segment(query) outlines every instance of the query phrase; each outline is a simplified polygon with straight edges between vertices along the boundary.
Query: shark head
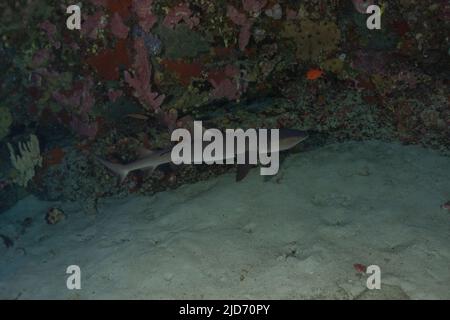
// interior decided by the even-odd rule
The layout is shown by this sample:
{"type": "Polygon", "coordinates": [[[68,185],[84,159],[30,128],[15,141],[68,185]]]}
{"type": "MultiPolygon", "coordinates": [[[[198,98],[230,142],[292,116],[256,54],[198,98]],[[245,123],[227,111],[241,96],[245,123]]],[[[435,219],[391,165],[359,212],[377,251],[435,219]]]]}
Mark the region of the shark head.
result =
{"type": "Polygon", "coordinates": [[[279,129],[279,147],[280,151],[287,150],[288,150],[292,148],[301,142],[307,139],[308,138],[308,134],[304,131],[293,129],[279,129]]]}

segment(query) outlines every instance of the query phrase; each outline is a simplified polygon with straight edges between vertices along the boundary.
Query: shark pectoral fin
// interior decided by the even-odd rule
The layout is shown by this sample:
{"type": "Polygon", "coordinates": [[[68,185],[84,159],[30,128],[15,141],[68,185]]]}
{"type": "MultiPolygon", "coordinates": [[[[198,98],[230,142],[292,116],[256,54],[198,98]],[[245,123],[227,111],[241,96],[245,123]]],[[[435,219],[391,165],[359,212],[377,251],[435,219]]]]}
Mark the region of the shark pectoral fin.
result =
{"type": "Polygon", "coordinates": [[[248,174],[253,165],[250,164],[239,164],[237,165],[236,182],[238,182],[244,179],[248,174]]]}
{"type": "Polygon", "coordinates": [[[113,163],[110,162],[103,159],[99,157],[95,157],[97,160],[98,161],[110,170],[117,175],[119,179],[119,183],[123,183],[129,172],[124,165],[113,163]]]}

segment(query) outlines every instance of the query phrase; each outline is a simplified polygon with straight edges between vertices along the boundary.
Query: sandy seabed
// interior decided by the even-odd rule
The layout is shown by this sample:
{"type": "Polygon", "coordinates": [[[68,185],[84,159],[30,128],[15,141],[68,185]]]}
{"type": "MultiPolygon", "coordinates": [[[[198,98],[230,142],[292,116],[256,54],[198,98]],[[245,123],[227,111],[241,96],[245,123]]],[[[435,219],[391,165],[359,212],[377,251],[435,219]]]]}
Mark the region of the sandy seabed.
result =
{"type": "Polygon", "coordinates": [[[262,177],[255,168],[243,182],[235,183],[232,173],[149,197],[137,196],[121,199],[108,199],[100,201],[97,215],[85,215],[76,203],[51,203],[28,197],[0,216],[0,233],[13,239],[15,245],[8,248],[0,242],[0,299],[177,299],[450,299],[450,212],[439,207],[450,199],[450,158],[420,147],[383,143],[374,141],[337,144],[306,152],[289,155],[281,165],[280,174],[269,179],[262,177]],[[366,286],[367,275],[356,270],[353,264],[378,265],[381,270],[381,290],[368,290],[366,286]],[[66,267],[77,264],[81,269],[82,290],[68,290],[66,286],[66,267]],[[67,219],[55,225],[48,225],[43,218],[47,209],[54,206],[63,208],[67,219]],[[32,225],[25,229],[21,223],[26,218],[32,218],[32,225]]]}

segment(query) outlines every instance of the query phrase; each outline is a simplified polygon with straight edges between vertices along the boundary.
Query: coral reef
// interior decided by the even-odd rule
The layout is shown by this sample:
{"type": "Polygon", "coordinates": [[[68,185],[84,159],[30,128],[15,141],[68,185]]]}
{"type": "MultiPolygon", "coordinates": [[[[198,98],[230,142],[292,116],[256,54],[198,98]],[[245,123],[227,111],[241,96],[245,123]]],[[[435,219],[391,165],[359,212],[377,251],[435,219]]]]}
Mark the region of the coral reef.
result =
{"type": "Polygon", "coordinates": [[[152,27],[154,26],[158,19],[156,15],[152,13],[153,0],[133,0],[132,7],[137,16],[139,21],[139,25],[142,29],[145,32],[149,32],[152,27]]]}
{"type": "Polygon", "coordinates": [[[153,110],[154,112],[158,112],[162,103],[165,99],[165,95],[161,95],[155,92],[152,92],[152,88],[150,83],[152,68],[149,62],[147,49],[143,39],[136,39],[134,42],[134,46],[136,53],[135,61],[133,65],[134,69],[134,76],[126,70],[125,73],[125,81],[134,89],[135,95],[147,110],[153,110]]]}
{"type": "Polygon", "coordinates": [[[8,143],[7,145],[10,152],[10,159],[12,165],[16,171],[12,179],[13,182],[22,187],[26,187],[35,174],[35,168],[42,165],[42,157],[40,153],[40,150],[38,138],[34,135],[30,135],[30,140],[27,142],[20,142],[18,145],[18,149],[19,151],[17,155],[11,144],[8,143]]]}
{"type": "Polygon", "coordinates": [[[198,25],[200,22],[199,17],[195,16],[190,8],[188,3],[179,3],[178,5],[170,9],[163,21],[163,26],[168,28],[173,29],[182,21],[191,29],[198,25]]]}
{"type": "Polygon", "coordinates": [[[65,215],[62,209],[56,208],[53,207],[48,210],[45,216],[45,221],[50,225],[54,225],[60,222],[65,219],[66,216],[65,215]]]}
{"type": "Polygon", "coordinates": [[[155,29],[155,33],[160,36],[161,39],[164,44],[164,57],[171,59],[183,59],[194,58],[203,53],[209,52],[210,46],[207,40],[202,35],[191,30],[186,25],[182,24],[176,26],[174,29],[162,27],[155,29]]]}
{"type": "Polygon", "coordinates": [[[44,3],[31,1],[25,6],[17,6],[9,1],[0,2],[0,35],[0,137],[6,148],[0,148],[2,211],[8,199],[19,199],[24,189],[47,199],[85,200],[86,212],[94,212],[97,200],[109,195],[125,196],[137,192],[148,194],[222,173],[230,168],[202,166],[177,168],[175,173],[158,170],[152,175],[133,173],[121,186],[92,160],[94,155],[101,155],[118,162],[135,161],[138,148],[163,148],[170,146],[170,130],[188,126],[193,119],[200,119],[217,128],[286,127],[310,130],[315,138],[310,141],[330,142],[354,139],[377,139],[423,145],[450,154],[449,68],[450,64],[448,29],[450,7],[446,1],[379,1],[383,13],[381,30],[367,30],[365,8],[374,1],[297,1],[235,0],[231,1],[177,0],[92,0],[83,2],[83,24],[81,32],[64,29],[66,17],[59,1],[50,0],[44,3]],[[19,154],[11,147],[30,133],[32,138],[28,143],[18,142],[19,154]],[[10,164],[7,145],[13,162],[13,173],[6,164],[10,164]]]}
{"type": "Polygon", "coordinates": [[[323,60],[336,51],[340,41],[340,32],[338,27],[333,21],[323,21],[317,22],[307,19],[303,19],[299,25],[289,22],[285,24],[284,36],[288,38],[292,38],[297,47],[296,55],[299,60],[306,61],[313,61],[315,62],[323,60]]]}

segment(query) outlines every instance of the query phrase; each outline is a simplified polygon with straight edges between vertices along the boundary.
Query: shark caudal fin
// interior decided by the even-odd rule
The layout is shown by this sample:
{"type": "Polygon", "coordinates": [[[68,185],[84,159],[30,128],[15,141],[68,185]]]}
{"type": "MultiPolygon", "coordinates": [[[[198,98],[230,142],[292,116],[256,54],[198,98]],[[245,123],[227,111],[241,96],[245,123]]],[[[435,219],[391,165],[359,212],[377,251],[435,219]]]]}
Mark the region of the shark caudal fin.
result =
{"type": "Polygon", "coordinates": [[[102,159],[100,157],[96,157],[97,160],[106,167],[114,173],[119,177],[119,182],[122,183],[128,175],[129,171],[124,165],[110,162],[102,159]]]}

